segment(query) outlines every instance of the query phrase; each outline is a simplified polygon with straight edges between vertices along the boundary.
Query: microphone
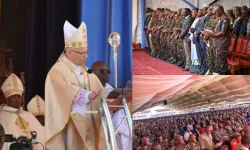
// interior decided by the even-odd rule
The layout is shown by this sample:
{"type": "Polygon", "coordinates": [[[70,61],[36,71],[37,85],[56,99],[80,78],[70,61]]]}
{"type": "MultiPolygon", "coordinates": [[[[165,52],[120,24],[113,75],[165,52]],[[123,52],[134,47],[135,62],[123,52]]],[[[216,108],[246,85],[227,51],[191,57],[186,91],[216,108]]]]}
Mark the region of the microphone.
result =
{"type": "Polygon", "coordinates": [[[36,139],[37,135],[37,132],[35,131],[31,131],[32,139],[36,139]]]}
{"type": "Polygon", "coordinates": [[[87,72],[88,74],[92,74],[93,72],[93,70],[92,69],[88,69],[87,72]]]}

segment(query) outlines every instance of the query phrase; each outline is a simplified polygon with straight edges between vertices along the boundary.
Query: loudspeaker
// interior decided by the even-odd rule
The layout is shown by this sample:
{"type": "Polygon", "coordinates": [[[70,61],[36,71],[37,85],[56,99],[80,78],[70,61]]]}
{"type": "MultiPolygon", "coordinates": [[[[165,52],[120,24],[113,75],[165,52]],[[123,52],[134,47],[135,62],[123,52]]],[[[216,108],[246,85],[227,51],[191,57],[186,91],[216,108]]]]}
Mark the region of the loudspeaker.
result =
{"type": "Polygon", "coordinates": [[[163,103],[165,105],[169,104],[168,103],[167,100],[164,100],[163,103]]]}

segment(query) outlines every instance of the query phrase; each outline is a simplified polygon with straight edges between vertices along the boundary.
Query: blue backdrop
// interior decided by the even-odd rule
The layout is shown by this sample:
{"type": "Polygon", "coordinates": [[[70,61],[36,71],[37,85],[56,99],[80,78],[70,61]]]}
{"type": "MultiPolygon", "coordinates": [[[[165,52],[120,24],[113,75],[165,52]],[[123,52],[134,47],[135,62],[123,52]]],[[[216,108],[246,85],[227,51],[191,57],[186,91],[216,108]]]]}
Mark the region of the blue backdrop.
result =
{"type": "Polygon", "coordinates": [[[132,0],[81,0],[81,21],[85,22],[87,26],[87,33],[89,53],[88,58],[86,64],[89,68],[96,61],[103,61],[107,63],[112,72],[110,78],[110,82],[113,86],[114,82],[114,71],[113,66],[114,62],[113,57],[113,50],[108,41],[109,34],[112,32],[118,32],[121,37],[121,43],[120,47],[118,51],[118,87],[123,87],[126,85],[127,81],[132,79],[132,0]]]}
{"type": "Polygon", "coordinates": [[[141,40],[141,47],[144,48],[145,46],[145,36],[144,27],[145,13],[145,0],[139,0],[139,3],[140,7],[139,5],[140,11],[140,21],[141,23],[140,24],[141,36],[142,34],[141,38],[142,42],[141,40]]]}

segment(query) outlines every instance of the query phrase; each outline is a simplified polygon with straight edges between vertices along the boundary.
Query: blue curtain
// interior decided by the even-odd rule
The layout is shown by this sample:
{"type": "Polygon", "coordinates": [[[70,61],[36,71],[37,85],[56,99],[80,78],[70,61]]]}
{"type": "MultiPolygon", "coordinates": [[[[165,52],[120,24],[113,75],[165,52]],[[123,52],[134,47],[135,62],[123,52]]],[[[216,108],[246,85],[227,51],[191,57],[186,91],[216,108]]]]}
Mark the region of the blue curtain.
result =
{"type": "Polygon", "coordinates": [[[118,51],[118,87],[123,87],[126,85],[127,81],[132,80],[132,0],[81,0],[81,21],[85,22],[87,26],[88,45],[89,53],[88,58],[86,64],[89,68],[96,61],[103,61],[107,63],[112,72],[110,78],[110,84],[114,85],[114,70],[113,66],[114,62],[113,57],[113,50],[108,41],[109,34],[112,32],[118,32],[121,37],[121,43],[120,47],[118,51]]]}
{"type": "Polygon", "coordinates": [[[141,47],[144,48],[145,46],[145,34],[143,28],[144,30],[144,26],[145,14],[145,0],[139,0],[139,3],[140,7],[139,5],[140,11],[140,17],[141,21],[140,19],[141,25],[140,23],[141,37],[141,41],[142,39],[141,43],[141,47]]]}

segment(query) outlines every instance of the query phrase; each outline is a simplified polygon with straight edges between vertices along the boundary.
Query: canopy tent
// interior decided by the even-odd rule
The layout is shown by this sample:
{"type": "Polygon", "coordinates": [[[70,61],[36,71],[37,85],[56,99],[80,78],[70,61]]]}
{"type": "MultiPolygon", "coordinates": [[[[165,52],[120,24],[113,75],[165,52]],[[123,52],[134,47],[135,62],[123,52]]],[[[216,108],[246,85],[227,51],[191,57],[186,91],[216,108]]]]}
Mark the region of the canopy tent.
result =
{"type": "MultiPolygon", "coordinates": [[[[204,4],[208,5],[215,1],[215,0],[133,0],[132,16],[132,20],[133,36],[133,42],[138,43],[142,43],[142,47],[146,46],[145,45],[144,31],[143,30],[144,23],[145,11],[144,13],[145,8],[149,7],[153,9],[160,8],[168,8],[175,11],[179,9],[180,8],[191,8],[195,7],[198,8],[202,8],[204,4]]],[[[245,5],[249,7],[250,7],[250,1],[248,0],[216,0],[216,3],[222,5],[224,8],[226,10],[230,9],[235,6],[241,6],[245,5]]]]}
{"type": "Polygon", "coordinates": [[[177,75],[169,75],[167,76],[133,76],[133,112],[139,112],[150,108],[170,110],[180,111],[184,113],[199,109],[206,108],[214,108],[227,105],[233,104],[250,103],[250,76],[208,76],[186,75],[179,76],[177,75]],[[162,104],[164,100],[167,100],[167,105],[162,104]]]}

